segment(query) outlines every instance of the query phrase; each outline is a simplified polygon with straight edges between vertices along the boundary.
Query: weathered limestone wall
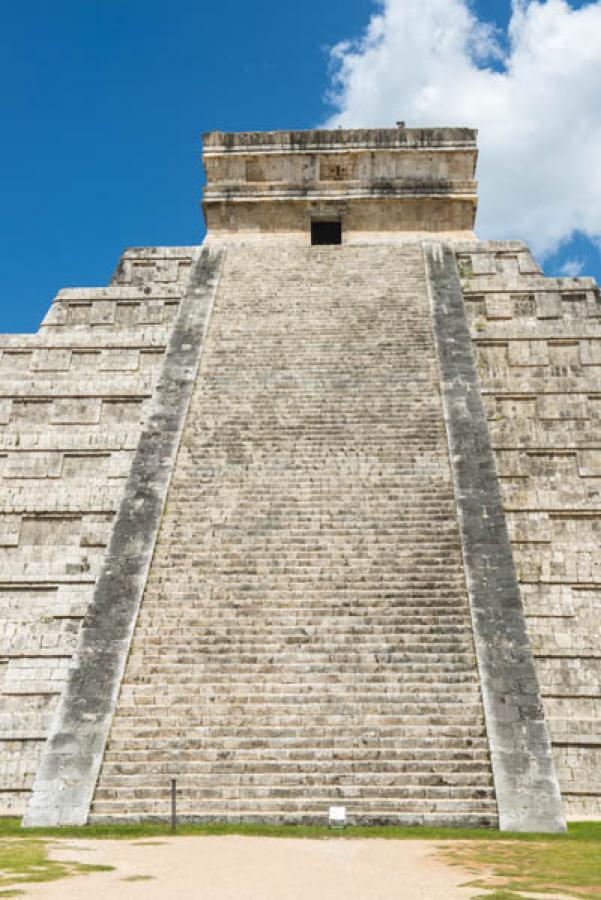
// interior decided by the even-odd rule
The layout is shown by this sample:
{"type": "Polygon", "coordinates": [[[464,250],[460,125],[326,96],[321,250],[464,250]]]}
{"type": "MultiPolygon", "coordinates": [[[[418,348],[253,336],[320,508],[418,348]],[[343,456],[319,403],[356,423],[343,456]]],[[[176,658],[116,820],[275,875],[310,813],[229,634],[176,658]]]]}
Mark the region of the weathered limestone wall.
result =
{"type": "Polygon", "coordinates": [[[232,153],[225,157],[212,157],[206,154],[207,179],[212,182],[248,183],[258,185],[263,183],[284,186],[320,183],[324,184],[344,181],[370,185],[375,181],[389,182],[401,179],[410,183],[421,182],[425,184],[440,182],[471,182],[474,172],[474,162],[460,151],[446,149],[426,151],[418,156],[410,149],[403,151],[360,149],[335,147],[327,155],[308,151],[297,153],[253,150],[251,158],[232,153]]]}
{"type": "Polygon", "coordinates": [[[112,525],[148,406],[154,390],[195,248],[149,248],[125,252],[110,287],[60,291],[37,334],[5,335],[0,337],[0,662],[0,815],[23,813],[42,749],[64,683],[78,636],[111,535],[112,525]]]}
{"type": "MultiPolygon", "coordinates": [[[[360,203],[350,205],[339,203],[334,212],[342,218],[346,244],[374,242],[392,243],[407,239],[407,235],[439,234],[443,222],[445,235],[466,238],[466,221],[471,221],[474,209],[470,200],[461,198],[449,205],[448,199],[436,196],[425,198],[407,197],[401,203],[384,195],[379,199],[364,198],[360,203]]],[[[271,242],[280,239],[288,243],[292,239],[305,246],[309,245],[311,217],[326,216],[330,203],[315,199],[310,206],[301,201],[267,203],[258,211],[253,203],[239,204],[236,209],[236,232],[231,232],[231,209],[227,202],[216,204],[212,212],[212,238],[225,242],[234,235],[244,234],[245,239],[255,239],[262,236],[271,242]]]]}
{"type": "Polygon", "coordinates": [[[519,242],[485,242],[458,247],[458,260],[492,440],[540,685],[552,738],[555,760],[568,816],[601,816],[601,651],[598,643],[601,602],[601,294],[592,278],[544,278],[527,248],[519,242]]]}
{"type": "Polygon", "coordinates": [[[259,234],[288,235],[307,240],[312,217],[335,217],[341,218],[346,242],[361,242],[367,235],[441,232],[471,236],[476,206],[476,185],[474,178],[477,151],[474,131],[469,129],[386,129],[226,134],[215,132],[204,136],[203,157],[208,181],[203,193],[203,206],[209,232],[211,236],[259,234]]]}

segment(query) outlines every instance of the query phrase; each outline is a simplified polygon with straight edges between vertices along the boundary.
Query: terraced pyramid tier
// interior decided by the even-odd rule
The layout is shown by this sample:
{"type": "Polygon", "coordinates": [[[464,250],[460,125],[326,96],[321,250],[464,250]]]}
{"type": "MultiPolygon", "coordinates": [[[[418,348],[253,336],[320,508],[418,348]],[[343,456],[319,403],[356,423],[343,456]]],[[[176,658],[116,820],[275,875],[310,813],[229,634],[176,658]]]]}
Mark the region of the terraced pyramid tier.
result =
{"type": "Polygon", "coordinates": [[[111,733],[92,809],[92,820],[167,817],[171,777],[178,779],[180,813],[189,819],[323,821],[330,804],[345,804],[351,821],[494,824],[497,816],[464,576],[422,249],[418,243],[394,246],[293,247],[234,245],[229,249],[111,733]]]}

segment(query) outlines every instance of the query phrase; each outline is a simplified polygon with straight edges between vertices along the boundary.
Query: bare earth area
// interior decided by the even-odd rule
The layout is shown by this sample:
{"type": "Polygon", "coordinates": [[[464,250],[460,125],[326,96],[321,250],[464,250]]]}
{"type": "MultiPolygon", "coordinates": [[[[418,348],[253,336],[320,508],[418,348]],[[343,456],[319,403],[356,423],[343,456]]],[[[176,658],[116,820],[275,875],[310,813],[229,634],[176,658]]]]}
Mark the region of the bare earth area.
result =
{"type": "Polygon", "coordinates": [[[430,900],[467,900],[474,895],[474,889],[460,887],[471,876],[464,870],[448,866],[436,858],[439,844],[430,841],[354,840],[306,840],[241,837],[191,837],[131,841],[83,840],[64,840],[50,845],[50,858],[116,867],[113,871],[73,877],[52,883],[20,886],[26,897],[42,897],[46,900],[135,900],[295,900],[430,900]]]}

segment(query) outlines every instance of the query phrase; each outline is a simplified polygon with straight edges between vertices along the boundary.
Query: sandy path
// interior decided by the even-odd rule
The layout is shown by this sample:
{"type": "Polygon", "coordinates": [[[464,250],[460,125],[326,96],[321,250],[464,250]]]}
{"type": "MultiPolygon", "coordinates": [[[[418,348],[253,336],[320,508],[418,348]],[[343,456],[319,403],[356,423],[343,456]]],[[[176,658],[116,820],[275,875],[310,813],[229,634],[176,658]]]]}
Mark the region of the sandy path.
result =
{"type": "Polygon", "coordinates": [[[423,841],[266,839],[235,836],[219,837],[160,838],[144,841],[66,840],[53,844],[51,858],[116,866],[115,871],[74,877],[40,885],[23,886],[26,897],[42,897],[46,900],[206,900],[469,900],[475,891],[459,886],[471,877],[465,871],[447,866],[435,857],[438,844],[423,841]],[[127,881],[134,876],[152,876],[150,880],[127,881]]]}

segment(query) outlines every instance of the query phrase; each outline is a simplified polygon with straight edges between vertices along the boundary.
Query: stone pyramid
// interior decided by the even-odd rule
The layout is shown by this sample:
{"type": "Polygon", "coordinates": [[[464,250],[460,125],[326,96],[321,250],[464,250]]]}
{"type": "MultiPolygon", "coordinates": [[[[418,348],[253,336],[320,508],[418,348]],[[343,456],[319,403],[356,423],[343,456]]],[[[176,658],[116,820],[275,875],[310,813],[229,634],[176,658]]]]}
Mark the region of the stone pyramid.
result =
{"type": "Polygon", "coordinates": [[[126,250],[109,288],[61,290],[36,335],[2,335],[0,589],[3,643],[0,814],[24,816],[24,825],[167,819],[172,778],[177,778],[179,814],[190,821],[326,822],[330,805],[346,806],[348,822],[492,826],[517,830],[561,831],[567,817],[601,816],[601,657],[597,646],[601,595],[601,293],[590,278],[546,278],[522,242],[482,242],[475,238],[477,133],[468,129],[390,129],[210,134],[204,138],[206,240],[199,247],[126,250]]]}

